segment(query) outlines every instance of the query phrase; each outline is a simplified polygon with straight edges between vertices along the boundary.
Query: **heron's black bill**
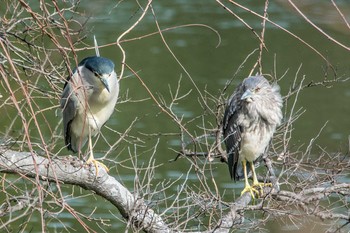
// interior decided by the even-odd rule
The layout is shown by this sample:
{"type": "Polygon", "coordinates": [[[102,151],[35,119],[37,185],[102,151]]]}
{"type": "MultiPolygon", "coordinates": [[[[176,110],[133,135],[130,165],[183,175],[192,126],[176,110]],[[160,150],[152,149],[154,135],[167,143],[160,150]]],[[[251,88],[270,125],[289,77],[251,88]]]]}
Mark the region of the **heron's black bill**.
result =
{"type": "Polygon", "coordinates": [[[104,86],[107,90],[109,93],[110,91],[109,86],[107,80],[104,78],[100,78],[101,81],[104,86]]]}

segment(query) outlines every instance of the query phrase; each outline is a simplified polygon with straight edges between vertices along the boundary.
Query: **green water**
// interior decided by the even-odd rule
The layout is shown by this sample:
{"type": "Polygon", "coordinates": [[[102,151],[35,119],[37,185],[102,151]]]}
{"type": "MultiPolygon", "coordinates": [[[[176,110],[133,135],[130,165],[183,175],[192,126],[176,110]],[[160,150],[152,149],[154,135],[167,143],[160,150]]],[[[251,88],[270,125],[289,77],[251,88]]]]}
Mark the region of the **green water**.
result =
{"type": "MultiPolygon", "coordinates": [[[[239,21],[222,8],[214,1],[157,1],[153,3],[155,13],[161,29],[188,24],[203,24],[211,27],[219,32],[220,38],[208,28],[197,26],[175,29],[164,33],[164,37],[168,45],[186,71],[179,65],[166,47],[159,34],[138,40],[122,43],[126,53],[126,63],[135,70],[156,97],[170,103],[171,93],[175,93],[180,80],[179,95],[187,95],[184,99],[179,100],[173,110],[193,136],[204,134],[203,127],[212,128],[216,124],[211,112],[215,107],[214,103],[208,99],[208,106],[204,106],[200,96],[207,98],[211,96],[217,97],[222,89],[248,55],[260,45],[257,38],[239,21]]],[[[132,123],[132,128],[125,138],[108,157],[111,174],[127,186],[130,190],[134,190],[134,170],[129,158],[137,154],[137,167],[145,167],[152,157],[157,167],[152,181],[154,185],[164,180],[179,180],[166,192],[167,197],[175,194],[186,177],[188,186],[195,187],[198,183],[198,177],[193,168],[187,173],[191,167],[191,163],[185,159],[179,159],[175,162],[168,162],[176,157],[176,151],[181,149],[180,127],[157,106],[141,83],[130,71],[127,69],[121,82],[120,100],[112,117],[106,125],[119,133],[104,128],[102,132],[107,141],[113,144],[132,123]]],[[[321,128],[325,125],[316,143],[332,152],[347,151],[350,130],[350,81],[334,83],[331,88],[321,86],[308,88],[301,92],[296,107],[307,110],[295,124],[291,145],[308,145],[309,141],[318,134],[321,128]]],[[[326,72],[330,80],[335,76],[321,57],[291,36],[267,23],[265,39],[268,51],[263,52],[263,72],[269,74],[276,72],[277,77],[286,76],[279,82],[283,96],[287,93],[297,73],[300,79],[305,75],[305,84],[323,81],[326,72]]],[[[93,45],[92,36],[95,34],[100,45],[115,42],[120,34],[133,24],[142,12],[134,1],[121,1],[119,5],[109,1],[81,1],[79,10],[92,17],[86,25],[91,31],[91,37],[86,39],[86,43],[93,45]]],[[[313,46],[327,58],[337,70],[337,74],[345,78],[350,76],[350,52],[331,42],[310,26],[292,10],[282,4],[271,2],[268,10],[270,19],[294,33],[313,46]]],[[[91,196],[88,192],[75,188],[74,195],[87,194],[87,196],[67,201],[76,210],[88,215],[97,206],[93,217],[109,219],[109,224],[99,226],[107,232],[118,232],[126,226],[121,220],[111,216],[110,212],[121,218],[114,207],[100,198],[91,196]]],[[[239,194],[243,186],[243,182],[234,183],[230,181],[226,165],[219,162],[204,165],[199,161],[200,166],[206,169],[208,179],[213,176],[220,192],[226,201],[239,194]]],[[[338,21],[324,23],[324,19],[320,20],[315,16],[315,22],[340,41],[347,43],[349,38],[350,30],[339,30],[343,24],[338,21]]],[[[153,15],[149,12],[142,21],[126,38],[140,37],[157,30],[153,15]]],[[[50,232],[61,232],[64,224],[80,231],[82,226],[69,213],[65,212],[59,214],[60,222],[55,220],[49,223],[50,232]]],[[[230,95],[238,82],[248,75],[258,56],[256,51],[241,69],[226,95],[230,95]]],[[[116,45],[100,49],[101,55],[114,60],[119,75],[121,67],[121,54],[116,45]]],[[[261,19],[235,6],[234,11],[259,33],[261,29],[261,19]]],[[[104,139],[100,138],[95,148],[96,157],[103,155],[107,145],[104,139]]],[[[56,127],[60,119],[52,112],[46,115],[52,128],[56,127]]],[[[250,3],[250,8],[263,14],[263,1],[258,3],[250,3]]],[[[32,232],[39,232],[38,216],[31,217],[32,232]]],[[[42,99],[42,107],[49,107],[58,104],[58,95],[55,100],[49,101],[42,99]]],[[[10,108],[5,115],[5,122],[9,123],[16,112],[10,108]]],[[[91,50],[78,52],[79,60],[95,52],[91,50]]],[[[51,130],[44,130],[48,123],[42,122],[43,132],[49,134],[51,130]]],[[[101,231],[94,223],[88,223],[94,230],[101,231]]],[[[69,196],[72,190],[67,186],[64,193],[69,196]]],[[[54,146],[57,151],[63,147],[63,138],[61,144],[54,146]]],[[[68,155],[67,150],[62,150],[61,155],[68,155]]],[[[212,188],[214,184],[208,180],[208,186],[212,188]]],[[[21,129],[20,121],[14,128],[21,129]]]]}

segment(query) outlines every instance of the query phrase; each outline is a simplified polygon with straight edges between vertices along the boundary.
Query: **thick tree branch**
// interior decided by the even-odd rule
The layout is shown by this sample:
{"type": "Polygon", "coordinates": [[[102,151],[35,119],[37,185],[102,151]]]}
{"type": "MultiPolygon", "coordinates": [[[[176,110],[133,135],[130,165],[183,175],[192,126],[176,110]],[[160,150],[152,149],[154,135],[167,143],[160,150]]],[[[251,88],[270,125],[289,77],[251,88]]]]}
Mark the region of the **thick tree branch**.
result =
{"type": "Polygon", "coordinates": [[[15,173],[34,178],[39,175],[40,179],[55,182],[62,182],[66,184],[76,185],[88,190],[94,191],[98,195],[104,198],[113,204],[119,211],[124,218],[130,221],[137,229],[141,229],[147,232],[171,232],[165,222],[151,209],[144,203],[142,199],[138,199],[113,177],[109,175],[102,169],[100,169],[97,178],[94,167],[83,166],[81,163],[77,164],[77,161],[71,158],[66,158],[49,159],[26,152],[18,152],[10,150],[3,150],[0,154],[0,172],[5,173],[15,173]]]}

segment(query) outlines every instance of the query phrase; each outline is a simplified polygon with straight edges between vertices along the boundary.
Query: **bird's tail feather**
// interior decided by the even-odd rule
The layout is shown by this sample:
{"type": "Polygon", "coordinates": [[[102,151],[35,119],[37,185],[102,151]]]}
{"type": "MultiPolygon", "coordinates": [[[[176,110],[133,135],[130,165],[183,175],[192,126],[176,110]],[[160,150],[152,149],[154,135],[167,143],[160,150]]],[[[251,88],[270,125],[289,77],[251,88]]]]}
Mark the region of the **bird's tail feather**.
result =
{"type": "MultiPolygon", "coordinates": [[[[234,180],[236,181],[244,179],[244,174],[243,167],[241,163],[237,163],[237,166],[235,175],[234,180]]],[[[251,175],[251,168],[249,163],[247,161],[247,167],[246,165],[247,173],[248,177],[251,177],[252,173],[251,175]]],[[[254,167],[256,168],[260,166],[261,160],[262,159],[258,159],[254,161],[254,167]]]]}
{"type": "Polygon", "coordinates": [[[75,153],[77,153],[79,150],[79,148],[83,147],[87,141],[87,139],[83,139],[82,141],[81,137],[77,137],[76,135],[72,134],[68,140],[66,140],[66,143],[67,149],[75,153]]]}
{"type": "MultiPolygon", "coordinates": [[[[234,175],[234,180],[236,181],[240,181],[238,180],[244,179],[244,175],[243,166],[241,162],[237,162],[236,167],[236,171],[234,175]]],[[[247,173],[249,178],[249,174],[251,171],[250,166],[248,163],[246,167],[247,169],[247,173]]]]}

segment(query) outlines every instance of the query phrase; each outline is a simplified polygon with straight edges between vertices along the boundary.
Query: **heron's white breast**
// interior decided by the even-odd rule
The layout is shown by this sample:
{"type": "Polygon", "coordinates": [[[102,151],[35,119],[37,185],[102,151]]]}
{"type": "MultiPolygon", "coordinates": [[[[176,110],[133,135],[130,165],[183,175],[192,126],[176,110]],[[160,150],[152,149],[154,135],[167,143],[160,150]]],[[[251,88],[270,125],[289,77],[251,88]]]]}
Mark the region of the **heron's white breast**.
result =
{"type": "Polygon", "coordinates": [[[117,101],[118,96],[119,92],[119,86],[115,72],[109,77],[108,82],[110,88],[110,92],[104,87],[99,79],[90,75],[89,71],[82,69],[82,74],[85,75],[86,79],[81,79],[83,82],[83,84],[76,92],[78,99],[78,109],[77,114],[75,118],[72,123],[74,127],[72,127],[78,135],[87,136],[89,132],[89,126],[91,131],[92,135],[96,135],[112,114],[117,101]]]}
{"type": "Polygon", "coordinates": [[[101,128],[103,124],[105,124],[112,114],[113,113],[116,102],[116,100],[112,99],[110,101],[105,104],[101,105],[96,104],[92,104],[90,107],[90,111],[89,111],[87,116],[89,120],[90,127],[97,128],[101,128]]]}
{"type": "Polygon", "coordinates": [[[112,86],[110,93],[104,88],[101,92],[97,93],[94,93],[93,98],[90,99],[89,104],[89,110],[87,116],[87,117],[90,127],[98,132],[100,129],[106,122],[111,116],[113,112],[117,101],[119,89],[117,82],[116,84],[113,88],[112,86]]]}
{"type": "Polygon", "coordinates": [[[241,145],[240,154],[240,160],[244,159],[247,161],[252,162],[254,161],[264,153],[266,148],[268,145],[272,136],[270,133],[262,134],[264,135],[262,138],[260,134],[259,134],[253,131],[248,131],[243,134],[241,145]]]}

